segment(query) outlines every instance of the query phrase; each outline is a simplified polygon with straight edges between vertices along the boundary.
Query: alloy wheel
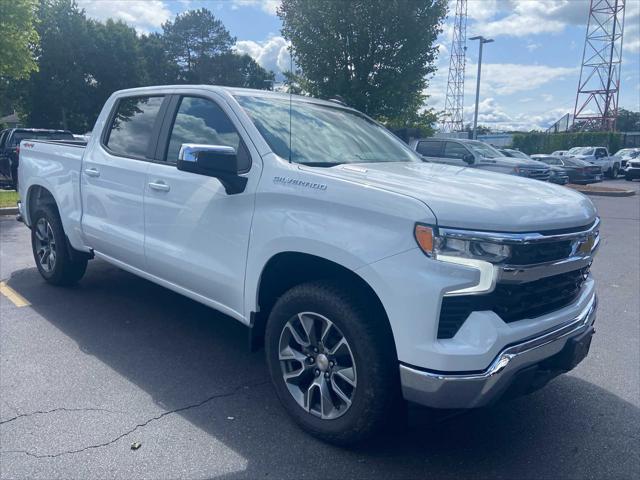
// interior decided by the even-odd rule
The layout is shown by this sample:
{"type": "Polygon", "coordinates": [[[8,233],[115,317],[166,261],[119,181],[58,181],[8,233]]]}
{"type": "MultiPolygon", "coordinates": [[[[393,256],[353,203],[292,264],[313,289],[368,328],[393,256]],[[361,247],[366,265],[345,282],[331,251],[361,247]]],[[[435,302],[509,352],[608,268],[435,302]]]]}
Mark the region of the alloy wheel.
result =
{"type": "Polygon", "coordinates": [[[40,218],[35,225],[36,249],[36,254],[40,265],[45,272],[49,273],[55,268],[56,256],[56,243],[52,228],[46,218],[40,218]]]}
{"type": "Polygon", "coordinates": [[[278,353],[284,382],[287,388],[300,407],[311,414],[323,419],[335,419],[345,414],[352,404],[357,384],[356,366],[351,348],[343,333],[327,318],[317,313],[309,312],[302,312],[291,318],[284,326],[280,336],[278,353]]]}

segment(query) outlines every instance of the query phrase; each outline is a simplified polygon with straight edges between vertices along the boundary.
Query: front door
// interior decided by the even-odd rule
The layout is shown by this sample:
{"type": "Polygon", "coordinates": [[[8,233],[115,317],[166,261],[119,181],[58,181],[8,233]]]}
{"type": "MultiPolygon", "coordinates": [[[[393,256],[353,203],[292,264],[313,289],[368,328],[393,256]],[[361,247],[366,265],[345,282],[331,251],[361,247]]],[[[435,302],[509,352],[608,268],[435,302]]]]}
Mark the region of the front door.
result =
{"type": "Polygon", "coordinates": [[[149,273],[205,298],[222,311],[239,318],[243,317],[243,296],[245,268],[254,203],[254,193],[260,170],[259,156],[250,143],[244,141],[239,133],[242,129],[224,100],[215,101],[213,97],[199,97],[186,95],[175,99],[173,112],[168,113],[166,124],[172,127],[166,131],[166,148],[159,157],[164,161],[151,164],[147,173],[145,197],[145,253],[149,273]],[[228,195],[219,180],[208,176],[177,170],[175,165],[180,148],[183,143],[230,146],[236,149],[239,159],[243,159],[249,181],[243,193],[228,195]]]}
{"type": "Polygon", "coordinates": [[[164,96],[137,96],[118,99],[103,137],[94,143],[90,154],[83,159],[81,178],[81,190],[83,206],[82,226],[87,244],[97,252],[136,268],[145,270],[144,247],[144,225],[143,202],[147,170],[150,164],[161,117],[161,109],[164,100],[164,96]]]}

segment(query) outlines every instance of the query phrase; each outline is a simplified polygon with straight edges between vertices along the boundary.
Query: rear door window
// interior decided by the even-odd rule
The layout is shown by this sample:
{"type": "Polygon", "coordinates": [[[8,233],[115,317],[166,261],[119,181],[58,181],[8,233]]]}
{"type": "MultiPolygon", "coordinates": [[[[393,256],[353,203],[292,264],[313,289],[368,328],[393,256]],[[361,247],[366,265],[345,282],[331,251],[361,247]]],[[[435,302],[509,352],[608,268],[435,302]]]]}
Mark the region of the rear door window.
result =
{"type": "Polygon", "coordinates": [[[444,142],[440,141],[422,141],[417,144],[416,151],[420,154],[425,156],[436,157],[440,156],[442,151],[442,147],[444,142]]]}
{"type": "Polygon", "coordinates": [[[146,158],[149,146],[164,96],[147,96],[145,97],[129,97],[120,99],[111,123],[105,143],[106,147],[114,154],[129,157],[146,158]]]}

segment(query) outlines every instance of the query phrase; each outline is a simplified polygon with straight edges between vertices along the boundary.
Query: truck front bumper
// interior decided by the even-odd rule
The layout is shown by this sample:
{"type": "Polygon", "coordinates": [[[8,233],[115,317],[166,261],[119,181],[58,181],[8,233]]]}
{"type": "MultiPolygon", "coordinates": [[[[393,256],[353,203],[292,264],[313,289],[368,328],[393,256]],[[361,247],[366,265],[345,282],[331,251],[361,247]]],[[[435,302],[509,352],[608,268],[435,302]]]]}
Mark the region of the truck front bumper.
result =
{"type": "Polygon", "coordinates": [[[452,409],[481,407],[492,403],[504,395],[528,393],[542,387],[551,379],[559,374],[570,370],[586,357],[593,332],[597,306],[597,298],[594,294],[581,312],[570,321],[519,343],[508,346],[499,353],[485,371],[464,373],[460,372],[453,373],[430,371],[400,364],[400,375],[403,394],[406,400],[430,407],[452,409]]]}

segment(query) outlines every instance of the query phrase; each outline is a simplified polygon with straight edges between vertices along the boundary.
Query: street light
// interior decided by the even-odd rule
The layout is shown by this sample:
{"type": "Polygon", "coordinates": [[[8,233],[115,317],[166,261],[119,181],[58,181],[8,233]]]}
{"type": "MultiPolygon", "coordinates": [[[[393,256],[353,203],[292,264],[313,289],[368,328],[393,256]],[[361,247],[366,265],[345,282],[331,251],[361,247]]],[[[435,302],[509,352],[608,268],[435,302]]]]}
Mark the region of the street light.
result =
{"type": "Polygon", "coordinates": [[[483,48],[483,44],[490,43],[494,41],[493,39],[487,39],[482,36],[476,36],[469,39],[472,40],[479,40],[479,56],[478,63],[477,80],[476,93],[475,108],[473,130],[473,140],[477,139],[477,123],[478,117],[479,99],[480,87],[481,69],[483,48]]]}

